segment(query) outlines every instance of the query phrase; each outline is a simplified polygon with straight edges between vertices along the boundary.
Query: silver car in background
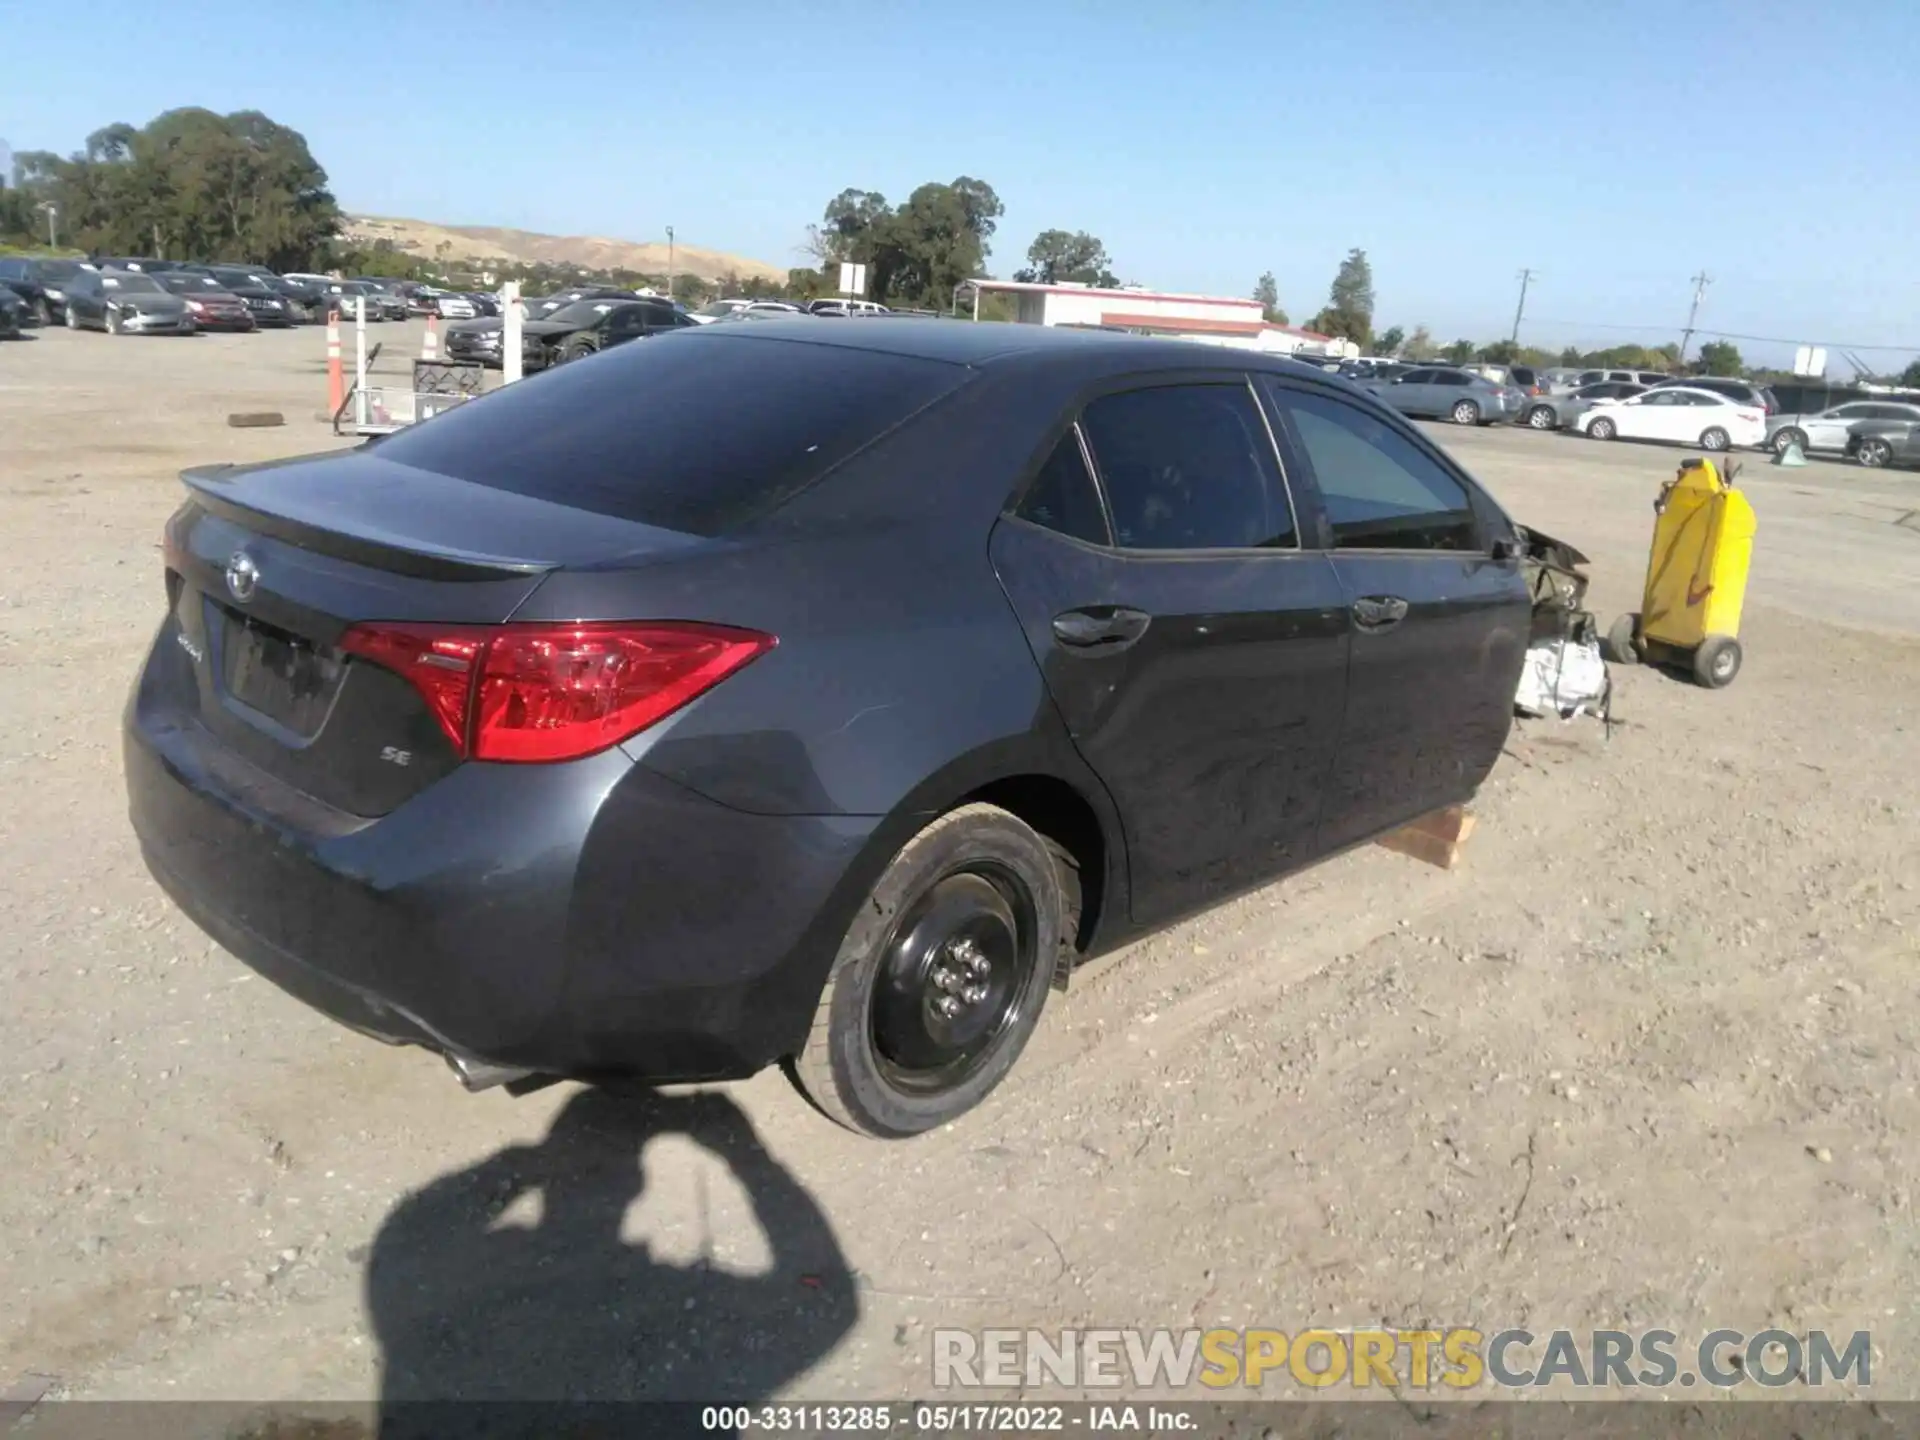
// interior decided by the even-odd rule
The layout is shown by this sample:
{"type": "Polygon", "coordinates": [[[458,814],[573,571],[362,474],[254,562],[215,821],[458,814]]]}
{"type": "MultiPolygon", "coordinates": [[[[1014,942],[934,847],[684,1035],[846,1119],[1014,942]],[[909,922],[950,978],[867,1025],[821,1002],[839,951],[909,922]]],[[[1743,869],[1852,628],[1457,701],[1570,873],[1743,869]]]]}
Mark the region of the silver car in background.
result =
{"type": "Polygon", "coordinates": [[[1887,401],[1854,401],[1829,408],[1814,414],[1774,415],[1769,417],[1765,448],[1781,454],[1791,444],[1798,444],[1803,454],[1818,453],[1852,453],[1855,428],[1865,421],[1898,422],[1920,421],[1920,405],[1887,401]]]}
{"type": "Polygon", "coordinates": [[[1387,405],[1411,417],[1444,418],[1461,425],[1509,422],[1519,418],[1526,396],[1512,386],[1495,383],[1465,370],[1449,366],[1419,366],[1389,380],[1361,382],[1387,405]]]}
{"type": "Polygon", "coordinates": [[[1598,401],[1605,399],[1624,399],[1642,393],[1647,387],[1627,381],[1602,381],[1579,387],[1568,393],[1530,397],[1521,419],[1529,429],[1546,430],[1567,428],[1598,401]]]}

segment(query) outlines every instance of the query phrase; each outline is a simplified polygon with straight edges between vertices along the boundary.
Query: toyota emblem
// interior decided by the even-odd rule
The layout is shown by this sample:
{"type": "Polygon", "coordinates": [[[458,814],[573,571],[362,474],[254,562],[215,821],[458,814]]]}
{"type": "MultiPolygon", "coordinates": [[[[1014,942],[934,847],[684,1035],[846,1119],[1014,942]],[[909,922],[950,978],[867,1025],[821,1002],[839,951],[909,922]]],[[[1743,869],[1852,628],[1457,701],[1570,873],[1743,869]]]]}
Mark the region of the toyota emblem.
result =
{"type": "Polygon", "coordinates": [[[225,580],[228,590],[236,601],[245,602],[251,599],[255,592],[259,578],[259,569],[253,558],[245,550],[238,550],[230,557],[225,572],[225,580]]]}

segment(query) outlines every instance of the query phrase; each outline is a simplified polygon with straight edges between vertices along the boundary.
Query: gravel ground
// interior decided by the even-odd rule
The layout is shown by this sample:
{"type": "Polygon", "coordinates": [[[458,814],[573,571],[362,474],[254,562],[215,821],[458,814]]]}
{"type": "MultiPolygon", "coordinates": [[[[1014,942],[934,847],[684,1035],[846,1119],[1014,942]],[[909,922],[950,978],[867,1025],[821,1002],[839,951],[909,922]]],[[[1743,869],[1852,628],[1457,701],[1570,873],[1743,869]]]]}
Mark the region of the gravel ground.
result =
{"type": "MultiPolygon", "coordinates": [[[[865,1143],[819,1120],[775,1074],[703,1094],[620,1098],[559,1085],[523,1098],[463,1095],[438,1061],[350,1036],[248,974],[175,913],[145,875],[124,819],[117,718],[162,604],[158,541],[182,465],[328,449],[318,331],[168,341],[50,332],[0,347],[0,515],[13,563],[0,587],[1,944],[11,981],[0,1043],[12,1080],[0,1097],[0,1390],[28,1371],[55,1378],[54,1396],[344,1400],[417,1394],[897,1397],[927,1392],[936,1326],[1599,1327],[1874,1332],[1876,1395],[1919,1399],[1915,1001],[1920,740],[1920,478],[1818,463],[1797,471],[1746,461],[1761,530],[1739,682],[1712,694],[1650,670],[1620,673],[1612,740],[1594,723],[1521,723],[1482,797],[1465,868],[1447,874],[1368,848],[1159,935],[1082,972],[999,1095],[964,1122],[905,1145],[865,1143]],[[228,429],[228,411],[283,410],[284,429],[228,429]]],[[[1681,452],[1518,432],[1436,430],[1520,517],[1590,551],[1602,623],[1635,598],[1656,491],[1681,452]]],[[[417,325],[376,330],[397,357],[417,349],[417,325]]]]}

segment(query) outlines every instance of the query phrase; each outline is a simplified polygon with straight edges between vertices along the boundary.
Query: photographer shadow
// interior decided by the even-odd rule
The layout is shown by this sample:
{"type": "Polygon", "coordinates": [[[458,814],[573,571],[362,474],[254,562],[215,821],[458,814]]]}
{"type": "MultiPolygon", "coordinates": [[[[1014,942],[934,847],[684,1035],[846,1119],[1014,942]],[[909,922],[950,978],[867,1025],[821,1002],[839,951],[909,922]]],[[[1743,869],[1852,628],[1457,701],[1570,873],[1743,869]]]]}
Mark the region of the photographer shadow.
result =
{"type": "Polygon", "coordinates": [[[367,1260],[366,1295],[383,1362],[379,1434],[384,1437],[705,1433],[699,1404],[764,1402],[825,1357],[850,1331],[859,1313],[853,1279],[827,1219],[807,1191],[762,1146],[745,1114],[724,1094],[618,1096],[589,1088],[567,1101],[541,1144],[510,1147],[405,1197],[384,1222],[367,1260]],[[622,1219],[645,1188],[644,1150],[651,1139],[678,1132],[723,1161],[745,1191],[773,1258],[764,1274],[735,1274],[703,1258],[683,1266],[655,1259],[647,1243],[622,1239],[622,1219]],[[537,1224],[516,1224],[502,1212],[536,1191],[541,1203],[537,1224]],[[676,1408],[635,1408],[638,1401],[687,1401],[676,1408]]]}

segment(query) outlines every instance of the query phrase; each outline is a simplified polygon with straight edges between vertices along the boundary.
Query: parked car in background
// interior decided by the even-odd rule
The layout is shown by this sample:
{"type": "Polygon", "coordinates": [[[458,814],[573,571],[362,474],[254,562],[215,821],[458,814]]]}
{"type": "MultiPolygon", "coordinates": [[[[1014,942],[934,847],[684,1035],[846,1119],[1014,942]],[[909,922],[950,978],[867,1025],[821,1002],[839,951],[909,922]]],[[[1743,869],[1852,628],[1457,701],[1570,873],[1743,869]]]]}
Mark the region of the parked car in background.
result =
{"type": "Polygon", "coordinates": [[[523,297],[521,301],[526,318],[534,320],[543,319],[565,306],[584,300],[631,300],[641,298],[634,290],[607,286],[579,286],[565,289],[543,297],[523,297]]]}
{"type": "Polygon", "coordinates": [[[523,322],[523,332],[539,340],[544,349],[542,367],[575,360],[622,343],[681,328],[697,328],[693,319],[680,313],[661,298],[626,301],[586,300],[563,307],[541,320],[523,322]]]}
{"type": "Polygon", "coordinates": [[[1780,453],[1796,443],[1803,453],[1848,453],[1856,424],[1863,421],[1920,421],[1920,405],[1886,401],[1856,401],[1839,405],[1812,415],[1774,415],[1767,422],[1766,447],[1780,453]]]}
{"type": "Polygon", "coordinates": [[[388,307],[383,303],[382,294],[374,285],[356,280],[327,281],[325,288],[329,303],[337,307],[344,319],[351,321],[355,317],[357,304],[364,300],[366,320],[370,323],[383,323],[389,319],[388,307]]]}
{"type": "Polygon", "coordinates": [[[1717,393],[1744,406],[1760,408],[1764,414],[1769,416],[1778,412],[1778,403],[1765,387],[1742,379],[1727,377],[1682,377],[1664,376],[1649,383],[1649,388],[1680,387],[1717,393]]]}
{"type": "Polygon", "coordinates": [[[1580,370],[1568,367],[1551,367],[1540,372],[1549,394],[1558,395],[1569,393],[1578,388],[1582,383],[1580,370]]]}
{"type": "Polygon", "coordinates": [[[359,1031],[444,1054],[473,1088],[569,1074],[653,1082],[740,1077],[783,1061],[820,1110],[855,1131],[892,1138],[936,1130],[994,1091],[1034,1033],[1056,977],[1074,964],[1475,794],[1506,745],[1533,612],[1522,561],[1539,544],[1436,443],[1346,384],[1256,353],[1232,356],[1246,383],[1217,384],[1222,354],[1191,342],[906,319],[861,327],[718,325],[618,350],[344,453],[187,473],[188,497],[166,526],[158,629],[124,712],[124,771],[133,833],[157,883],[238,961],[359,1031]]]}
{"type": "Polygon", "coordinates": [[[711,302],[691,312],[690,317],[696,324],[709,324],[720,320],[729,319],[752,304],[751,300],[744,298],[723,298],[711,302]]]}
{"type": "Polygon", "coordinates": [[[217,264],[195,266],[194,270],[215,280],[218,284],[245,304],[257,326],[264,328],[286,328],[295,323],[295,314],[289,299],[270,282],[270,273],[240,266],[217,264]]]}
{"type": "Polygon", "coordinates": [[[1668,375],[1662,372],[1616,369],[1592,369],[1581,371],[1577,378],[1577,384],[1583,385],[1607,381],[1634,383],[1648,388],[1661,383],[1692,383],[1668,375]]]}
{"type": "Polygon", "coordinates": [[[1576,418],[1603,400],[1622,400],[1642,393],[1647,387],[1625,381],[1603,381],[1578,388],[1565,394],[1549,394],[1530,397],[1522,414],[1523,423],[1536,431],[1570,427],[1576,418]]]}
{"type": "Polygon", "coordinates": [[[481,292],[463,292],[467,300],[472,304],[476,318],[498,316],[501,312],[499,298],[493,295],[481,292]]]}
{"type": "Polygon", "coordinates": [[[69,329],[99,328],[113,335],[152,334],[193,334],[197,326],[183,299],[164,288],[153,275],[137,272],[106,270],[82,272],[67,283],[65,317],[69,329]]]}
{"type": "Polygon", "coordinates": [[[19,338],[29,325],[36,323],[29,302],[6,282],[0,282],[0,338],[19,338]]]}
{"type": "Polygon", "coordinates": [[[1574,429],[1595,439],[1642,439],[1696,445],[1710,452],[1726,451],[1733,446],[1759,446],[1765,441],[1765,413],[1757,404],[1744,404],[1715,391],[1677,386],[1651,387],[1627,399],[1602,399],[1572,421],[1574,429]]]}
{"type": "Polygon", "coordinates": [[[1858,463],[1871,468],[1920,465],[1920,422],[1876,419],[1857,422],[1848,441],[1846,453],[1858,463]]]}
{"type": "Polygon", "coordinates": [[[63,322],[65,313],[64,294],[66,285],[74,276],[89,272],[81,262],[53,257],[0,257],[0,281],[5,281],[28,301],[38,322],[42,325],[63,322]]]}
{"type": "Polygon", "coordinates": [[[805,309],[811,314],[835,317],[864,317],[887,313],[887,307],[876,302],[856,299],[823,298],[810,301],[805,309]]]}
{"type": "Polygon", "coordinates": [[[1432,418],[1446,418],[1463,425],[1505,422],[1519,417],[1524,397],[1511,386],[1501,385],[1457,367],[1415,367],[1387,381],[1371,381],[1363,385],[1390,406],[1404,415],[1432,418]]]}
{"type": "Polygon", "coordinates": [[[185,270],[163,272],[153,277],[161,286],[182,299],[199,329],[250,332],[257,328],[253,313],[242,299],[228,290],[213,276],[185,270]]]}
{"type": "Polygon", "coordinates": [[[466,295],[452,292],[442,292],[433,297],[434,312],[442,319],[457,320],[476,318],[478,313],[472,301],[466,295]]]}
{"type": "MultiPolygon", "coordinates": [[[[450,323],[443,332],[441,348],[447,359],[481,364],[489,368],[502,369],[502,348],[504,332],[504,317],[488,317],[450,323]]],[[[546,345],[539,335],[526,333],[526,326],[535,322],[523,320],[521,347],[523,371],[531,372],[542,367],[547,361],[546,345]]]]}

